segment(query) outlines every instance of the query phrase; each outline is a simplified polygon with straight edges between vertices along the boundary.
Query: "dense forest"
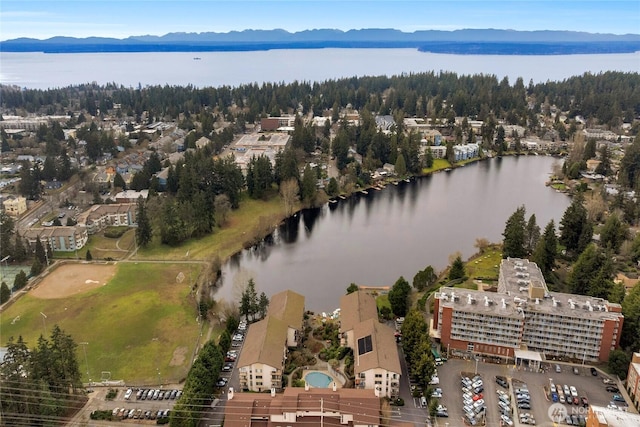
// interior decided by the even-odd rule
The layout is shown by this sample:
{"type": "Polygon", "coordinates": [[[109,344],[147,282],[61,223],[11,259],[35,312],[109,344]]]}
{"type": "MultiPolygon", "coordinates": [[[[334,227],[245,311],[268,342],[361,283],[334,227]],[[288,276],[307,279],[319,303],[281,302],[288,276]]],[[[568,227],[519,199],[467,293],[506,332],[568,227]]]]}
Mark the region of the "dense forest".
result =
{"type": "Polygon", "coordinates": [[[139,118],[147,110],[151,118],[178,120],[182,114],[187,119],[204,111],[215,109],[225,117],[252,123],[261,116],[274,115],[300,110],[304,114],[311,112],[318,115],[337,106],[344,107],[349,104],[354,110],[393,115],[399,112],[408,117],[425,117],[447,119],[453,115],[485,120],[491,116],[505,120],[507,124],[517,124],[534,129],[538,120],[533,119],[536,113],[548,114],[545,108],[554,104],[560,111],[567,111],[569,120],[579,115],[593,123],[613,128],[624,122],[630,123],[640,112],[640,73],[607,72],[598,74],[587,73],[560,81],[525,85],[521,78],[511,84],[506,77],[499,81],[495,75],[460,75],[450,72],[430,72],[388,77],[384,76],[346,78],[316,83],[307,82],[250,84],[233,87],[155,86],[128,88],[113,83],[105,86],[86,84],[65,88],[44,90],[22,89],[3,85],[0,90],[1,106],[5,112],[21,110],[31,113],[65,114],[70,111],[84,110],[93,116],[113,110],[114,103],[121,106],[118,116],[139,118]]]}

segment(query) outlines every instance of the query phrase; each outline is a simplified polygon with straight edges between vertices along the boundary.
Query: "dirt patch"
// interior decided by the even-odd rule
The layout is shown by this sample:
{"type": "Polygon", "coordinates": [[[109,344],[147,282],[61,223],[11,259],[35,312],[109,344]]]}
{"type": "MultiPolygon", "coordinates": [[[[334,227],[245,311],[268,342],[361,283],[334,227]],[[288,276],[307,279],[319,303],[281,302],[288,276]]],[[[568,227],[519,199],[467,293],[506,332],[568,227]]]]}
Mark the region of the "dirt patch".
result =
{"type": "Polygon", "coordinates": [[[184,364],[188,348],[183,346],[184,347],[178,347],[173,353],[172,358],[169,364],[169,366],[180,366],[184,364]]]}
{"type": "Polygon", "coordinates": [[[116,271],[116,265],[75,264],[66,264],[57,268],[45,277],[42,281],[35,289],[31,291],[31,295],[38,298],[49,299],[63,298],[82,293],[95,288],[105,285],[114,275],[116,271]]]}

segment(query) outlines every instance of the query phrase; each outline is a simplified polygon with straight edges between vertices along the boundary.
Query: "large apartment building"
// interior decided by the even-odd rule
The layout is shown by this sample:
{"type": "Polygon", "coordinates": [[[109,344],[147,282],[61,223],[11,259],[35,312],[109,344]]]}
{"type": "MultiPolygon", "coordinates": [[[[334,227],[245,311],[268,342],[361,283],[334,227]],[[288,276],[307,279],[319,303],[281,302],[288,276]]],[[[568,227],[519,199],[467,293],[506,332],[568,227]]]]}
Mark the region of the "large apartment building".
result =
{"type": "Polygon", "coordinates": [[[245,390],[259,392],[271,390],[282,390],[282,378],[288,347],[296,347],[299,343],[303,327],[304,305],[304,296],[288,290],[272,295],[266,317],[262,320],[250,325],[237,363],[241,390],[245,390]]]}
{"type": "Polygon", "coordinates": [[[229,390],[228,398],[225,408],[224,426],[229,427],[240,427],[329,426],[364,427],[376,427],[381,425],[381,400],[372,390],[343,389],[330,389],[302,388],[288,387],[282,394],[250,393],[234,393],[233,389],[229,390]]]}
{"type": "Polygon", "coordinates": [[[626,383],[627,390],[632,400],[633,405],[640,411],[640,352],[635,352],[637,353],[633,353],[632,359],[629,368],[626,383]]]}
{"type": "Polygon", "coordinates": [[[363,291],[357,291],[342,297],[340,302],[341,314],[341,323],[340,330],[342,338],[342,342],[353,350],[355,383],[357,389],[373,389],[382,396],[397,397],[399,392],[399,387],[401,372],[399,357],[393,329],[378,321],[376,302],[373,296],[363,291]]]}
{"type": "Polygon", "coordinates": [[[611,351],[618,346],[624,318],[621,312],[621,306],[599,298],[553,292],[549,291],[541,272],[536,264],[525,259],[506,259],[501,262],[497,292],[480,291],[455,288],[443,288],[435,294],[434,315],[431,327],[433,335],[441,341],[443,347],[468,352],[514,359],[516,350],[527,350],[541,353],[549,357],[558,357],[589,361],[607,361],[611,351]]]}

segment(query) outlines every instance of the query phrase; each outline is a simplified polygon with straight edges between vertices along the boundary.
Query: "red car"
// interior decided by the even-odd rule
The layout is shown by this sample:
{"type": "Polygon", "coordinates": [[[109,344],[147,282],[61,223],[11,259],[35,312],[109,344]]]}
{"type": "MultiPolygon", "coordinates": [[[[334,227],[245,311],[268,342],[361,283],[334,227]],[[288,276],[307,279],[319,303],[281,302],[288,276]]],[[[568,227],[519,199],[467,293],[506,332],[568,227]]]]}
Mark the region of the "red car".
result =
{"type": "Polygon", "coordinates": [[[479,394],[477,394],[472,397],[472,400],[475,401],[480,400],[478,399],[483,399],[483,394],[481,393],[479,394]]]}

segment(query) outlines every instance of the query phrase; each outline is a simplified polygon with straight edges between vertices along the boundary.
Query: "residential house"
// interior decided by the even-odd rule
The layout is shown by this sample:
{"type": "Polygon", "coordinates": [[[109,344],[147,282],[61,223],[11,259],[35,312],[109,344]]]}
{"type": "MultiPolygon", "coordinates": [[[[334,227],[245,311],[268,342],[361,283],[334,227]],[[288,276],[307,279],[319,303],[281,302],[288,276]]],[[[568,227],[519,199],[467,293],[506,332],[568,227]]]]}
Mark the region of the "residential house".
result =
{"type": "Polygon", "coordinates": [[[381,400],[372,390],[344,389],[288,388],[281,394],[234,393],[233,389],[229,390],[228,399],[226,403],[224,423],[225,427],[248,427],[315,426],[376,427],[381,426],[381,400]]]}
{"type": "Polygon", "coordinates": [[[3,205],[5,213],[10,216],[15,217],[19,217],[22,213],[26,212],[27,208],[26,198],[20,196],[18,197],[11,197],[3,201],[3,205]]]}

